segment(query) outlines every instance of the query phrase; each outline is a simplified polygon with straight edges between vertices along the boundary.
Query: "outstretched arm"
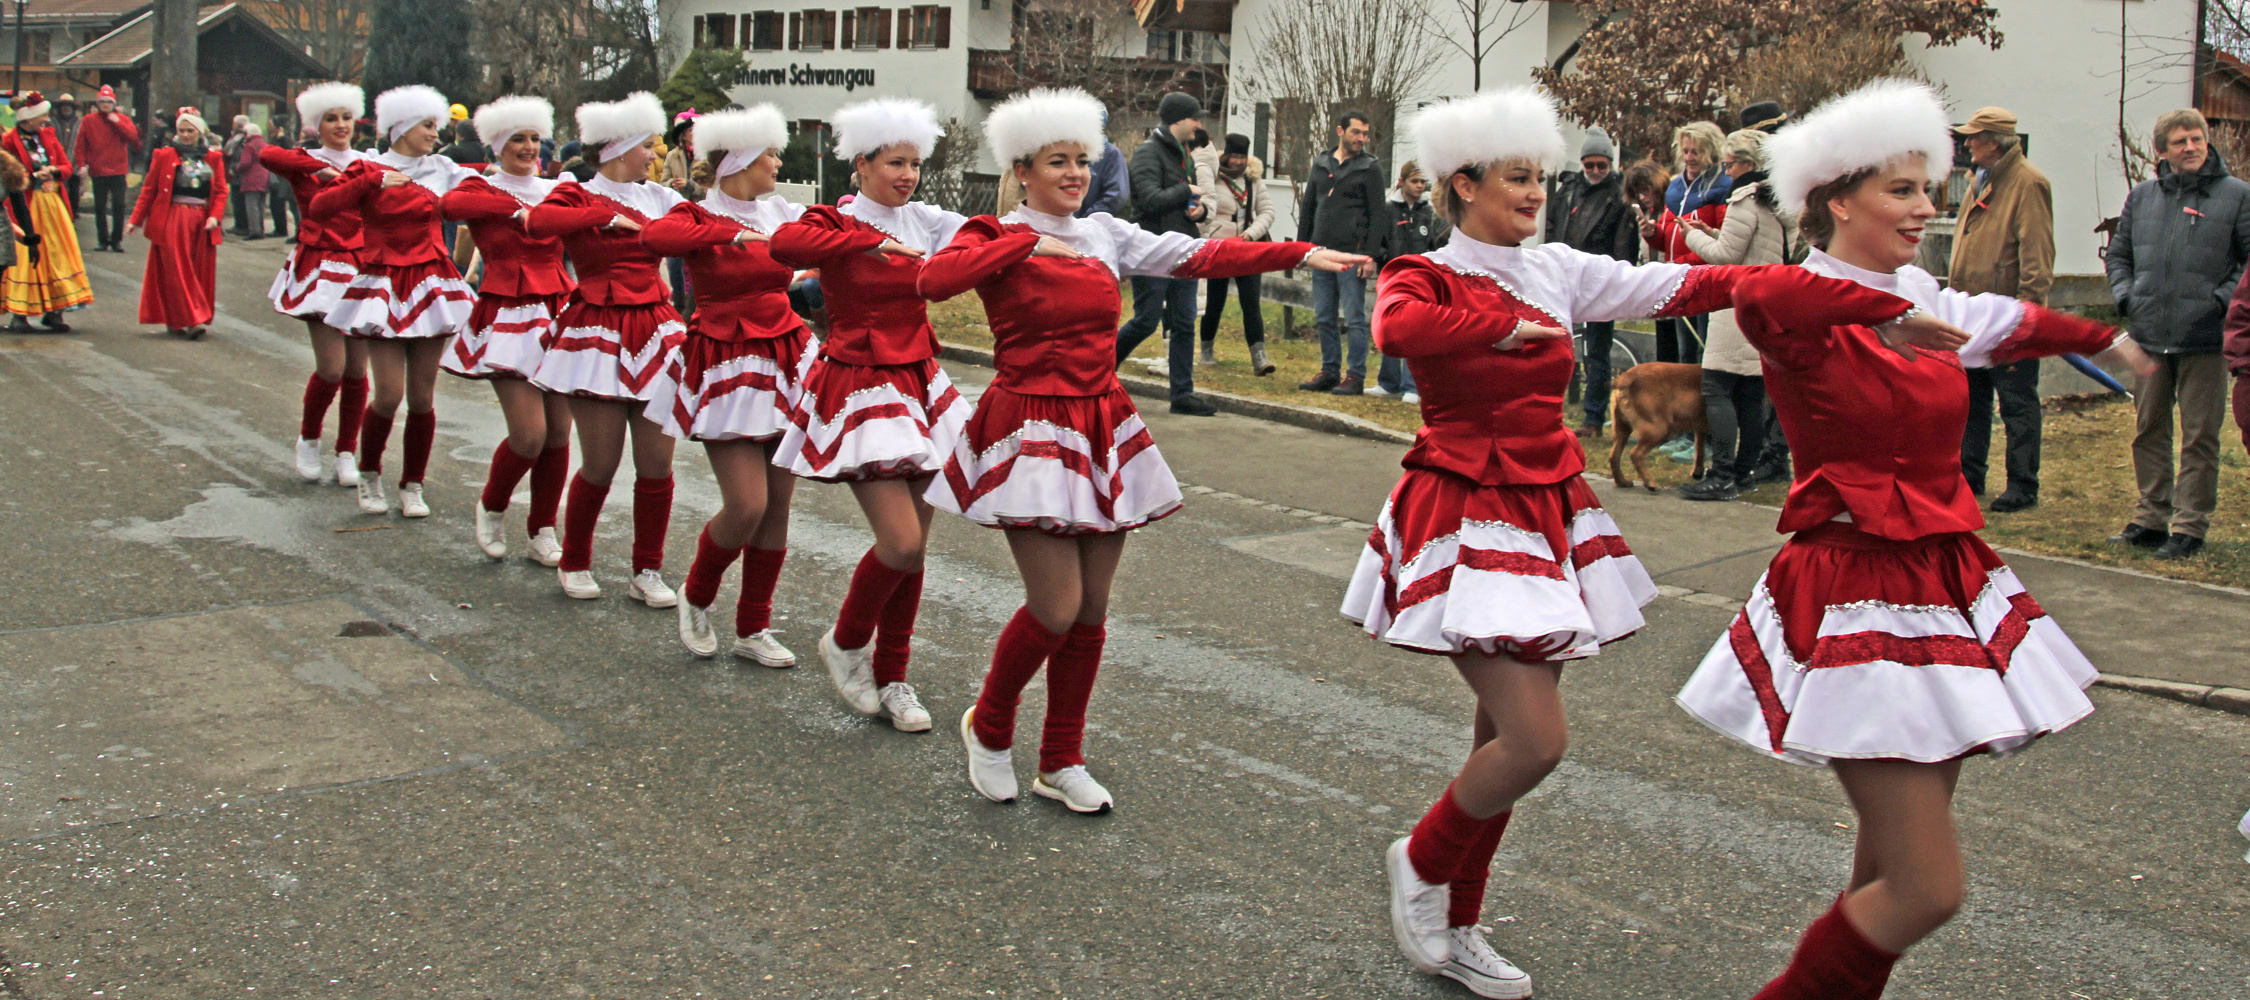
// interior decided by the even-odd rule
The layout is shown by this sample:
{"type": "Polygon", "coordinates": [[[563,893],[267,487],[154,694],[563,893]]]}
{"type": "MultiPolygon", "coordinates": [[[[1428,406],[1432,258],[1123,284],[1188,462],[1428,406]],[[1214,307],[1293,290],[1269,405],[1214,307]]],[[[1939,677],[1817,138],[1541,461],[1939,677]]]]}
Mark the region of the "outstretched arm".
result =
{"type": "Polygon", "coordinates": [[[1783,265],[1766,265],[1749,267],[1697,268],[1701,271],[1726,272],[1738,326],[1762,356],[1792,370],[1810,367],[1830,351],[1838,327],[1862,325],[1882,329],[1886,343],[1911,353],[1911,345],[1954,350],[1967,340],[1950,322],[1923,314],[1907,299],[1843,279],[1825,277],[1799,267],[1783,265]],[[1892,325],[1911,313],[1916,315],[1909,323],[1892,325]]]}
{"type": "Polygon", "coordinates": [[[975,288],[1008,268],[1033,256],[1046,238],[1034,231],[1006,232],[991,217],[982,217],[963,227],[949,244],[927,260],[918,271],[917,292],[926,300],[937,301],[951,298],[975,288]]]}

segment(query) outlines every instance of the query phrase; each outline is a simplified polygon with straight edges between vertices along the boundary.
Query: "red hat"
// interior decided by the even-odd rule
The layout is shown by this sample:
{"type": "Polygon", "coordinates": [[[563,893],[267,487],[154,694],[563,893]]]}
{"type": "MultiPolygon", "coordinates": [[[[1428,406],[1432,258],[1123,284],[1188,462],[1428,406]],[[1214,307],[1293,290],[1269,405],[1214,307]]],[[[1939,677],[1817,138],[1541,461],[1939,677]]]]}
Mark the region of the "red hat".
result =
{"type": "Polygon", "coordinates": [[[96,100],[106,100],[114,102],[116,97],[113,87],[107,84],[103,84],[98,90],[96,96],[96,100]]]}

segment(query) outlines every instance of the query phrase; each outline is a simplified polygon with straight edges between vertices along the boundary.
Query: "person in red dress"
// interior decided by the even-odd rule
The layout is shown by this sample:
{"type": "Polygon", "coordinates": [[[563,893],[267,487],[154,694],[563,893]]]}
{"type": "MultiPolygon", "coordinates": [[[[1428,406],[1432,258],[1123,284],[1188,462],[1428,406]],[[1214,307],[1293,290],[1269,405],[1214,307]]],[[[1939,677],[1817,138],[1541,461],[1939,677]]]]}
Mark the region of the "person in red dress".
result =
{"type": "Polygon", "coordinates": [[[316,364],[303,393],[299,433],[294,446],[296,471],[308,482],[321,482],[320,437],[330,404],[338,405],[334,477],[339,486],[356,487],[359,481],[355,454],[368,391],[366,341],[345,337],[323,321],[358,273],[357,254],[363,243],[357,208],[345,207],[327,219],[304,219],[302,209],[363,155],[350,146],[357,120],[364,114],[365,98],[360,86],[331,81],[307,86],[294,102],[303,130],[318,137],[301,148],[265,147],[258,152],[261,164],[291,185],[301,212],[298,239],[267,293],[278,313],[304,319],[316,364]]]}
{"type": "Polygon", "coordinates": [[[927,732],[931,721],[907,677],[911,638],[923,587],[923,561],[933,509],[921,497],[949,454],[967,418],[966,407],[935,358],[938,344],[915,282],[923,258],[948,243],[967,217],[912,200],[923,161],[942,131],[927,104],[895,98],[880,98],[843,107],[833,114],[837,156],[853,163],[858,196],[845,207],[816,206],[772,235],[771,257],[789,267],[818,270],[829,313],[826,339],[801,382],[802,399],[773,459],[798,476],[824,482],[848,482],[876,538],[857,566],[834,625],[818,643],[832,681],[849,708],[866,716],[886,715],[899,731],[927,732]]]}
{"type": "Polygon", "coordinates": [[[686,339],[646,411],[672,437],[702,442],[722,496],[723,508],[703,527],[678,605],[680,641],[698,658],[715,656],[719,645],[708,615],[725,572],[739,558],[744,579],[735,612],[733,655],[776,669],[795,665],[795,655],[779,643],[770,627],[773,593],[786,555],[789,509],[795,478],[773,458],[798,401],[800,378],[818,343],[791,307],[787,294],[796,272],[774,260],[769,248],[772,234],[805,212],[774,192],[788,131],[781,112],[772,104],[700,115],[692,125],[692,147],[714,167],[715,180],[700,204],[681,203],[643,229],[640,240],[651,252],[683,260],[696,303],[686,339]]]}
{"type": "Polygon", "coordinates": [[[675,441],[643,413],[686,331],[659,276],[660,255],[641,244],[640,231],[684,200],[677,193],[646,178],[666,116],[655,95],[640,91],[619,102],[583,104],[575,111],[581,140],[599,172],[584,182],[565,179],[529,214],[529,233],[537,239],[560,238],[579,278],[547,338],[532,384],[568,398],[579,441],[581,465],[567,492],[558,580],[568,597],[593,600],[602,593],[590,570],[595,527],[630,437],[634,467],[632,571],[626,594],[652,608],[672,608],[679,598],[660,576],[674,485],[671,468],[675,441]]]}
{"type": "Polygon", "coordinates": [[[409,519],[429,516],[422,483],[435,436],[435,379],[450,338],[467,326],[475,294],[462,280],[443,239],[440,199],[474,172],[435,153],[439,123],[448,120],[448,101],[433,88],[414,85],[388,90],[375,99],[377,129],[390,143],[384,152],[356,161],[304,208],[307,219],[324,220],[355,209],[362,219],[363,245],[357,254],[357,273],[323,321],[348,337],[366,339],[374,389],[363,417],[358,462],[361,473],[357,499],[362,512],[379,515],[389,510],[378,472],[400,402],[407,404],[399,494],[400,513],[409,519]]]}
{"type": "Polygon", "coordinates": [[[174,142],[154,152],[126,231],[132,233],[145,230],[151,243],[144,272],[139,319],[144,324],[162,325],[168,333],[200,340],[213,316],[216,248],[221,240],[220,226],[227,202],[223,152],[208,145],[208,129],[194,108],[181,108],[176,117],[174,142]]]}
{"type": "Polygon", "coordinates": [[[1886,79],[1832,100],[1769,141],[1777,196],[1815,249],[1797,272],[1848,281],[1842,291],[1811,292],[1808,278],[1738,288],[1734,298],[1744,335],[1758,349],[1771,397],[1795,458],[1795,474],[1777,529],[1791,534],[1740,612],[1677,697],[1689,714],[1764,755],[1833,770],[1859,819],[1850,886],[1805,932],[1785,970],[1755,996],[1761,1000],[1877,1000],[1900,953],[1948,921],[1962,901],[1965,882],[1951,801],[1964,757],[1978,753],[2005,757],[2093,712],[2083,692],[2098,673],[1976,532],[1985,522],[1961,472],[1958,440],[1969,410],[1965,366],[1986,367],[2066,353],[2101,353],[2146,377],[2154,366],[2129,339],[2110,327],[2003,296],[1954,292],[1914,265],[1925,224],[1937,214],[1925,190],[1946,177],[1953,151],[1947,113],[1937,95],[1922,84],[1886,79]],[[1952,334],[1920,339],[1902,324],[1837,321],[1855,311],[1935,316],[1952,334]],[[1807,310],[1817,296],[1843,309],[1807,310]]]}
{"type": "Polygon", "coordinates": [[[440,206],[447,219],[465,223],[483,263],[483,275],[469,321],[444,355],[440,366],[456,376],[490,382],[503,412],[509,434],[494,451],[475,521],[475,540],[482,554],[494,560],[505,558],[504,518],[516,486],[529,473],[532,500],[526,524],[532,558],[546,567],[558,565],[562,550],[554,528],[568,470],[571,421],[568,398],[544,391],[529,381],[542,355],[541,345],[573,286],[559,239],[530,237],[525,226],[531,207],[542,202],[558,182],[539,177],[540,143],[553,135],[553,107],[544,98],[509,96],[482,106],[474,117],[476,133],[490,143],[498,171],[466,179],[444,196],[440,206]]]}
{"type": "Polygon", "coordinates": [[[1156,234],[1104,213],[1074,219],[1091,182],[1091,158],[1104,150],[1103,105],[1082,90],[1037,89],[995,107],[984,123],[988,144],[1022,185],[1025,201],[1005,218],[975,218],[921,268],[917,287],[924,297],[939,301],[974,289],[982,300],[995,338],[995,376],[928,493],[932,505],[1004,532],[1025,585],[1025,602],[999,636],[981,693],[960,721],[972,786],[993,802],[1012,802],[1018,793],[1011,752],[1020,694],[1043,665],[1048,671],[1048,702],[1034,792],[1080,813],[1109,812],[1113,797],[1086,767],[1081,747],[1085,715],[1104,645],[1107,604],[1128,531],[1173,513],[1181,506],[1179,487],[1114,373],[1121,279],[1127,277],[1227,278],[1306,265],[1333,273],[1369,260],[1303,243],[1200,239],[1177,233],[1156,234]]]}

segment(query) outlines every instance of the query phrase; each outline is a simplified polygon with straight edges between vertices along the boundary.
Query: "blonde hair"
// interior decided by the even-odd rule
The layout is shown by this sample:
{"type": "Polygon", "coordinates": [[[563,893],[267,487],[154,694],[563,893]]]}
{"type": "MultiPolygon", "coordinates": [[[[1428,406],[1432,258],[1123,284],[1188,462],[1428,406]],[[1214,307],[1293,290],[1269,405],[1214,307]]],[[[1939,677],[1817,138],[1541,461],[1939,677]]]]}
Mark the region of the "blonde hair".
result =
{"type": "Polygon", "coordinates": [[[1767,166],[1763,145],[1767,134],[1757,129],[1742,129],[1727,135],[1720,151],[1720,160],[1739,159],[1749,162],[1754,170],[1764,170],[1767,166]]]}
{"type": "Polygon", "coordinates": [[[1697,121],[1676,128],[1673,137],[1676,168],[1685,169],[1679,154],[1684,145],[1691,142],[1703,149],[1711,161],[1710,168],[1717,169],[1722,145],[1726,142],[1726,135],[1717,124],[1707,121],[1697,121]]]}
{"type": "Polygon", "coordinates": [[[2178,109],[2164,114],[2157,119],[2153,133],[2156,152],[2160,155],[2167,148],[2173,132],[2180,129],[2191,129],[2204,131],[2208,136],[2209,128],[2206,119],[2196,109],[2178,109]]]}

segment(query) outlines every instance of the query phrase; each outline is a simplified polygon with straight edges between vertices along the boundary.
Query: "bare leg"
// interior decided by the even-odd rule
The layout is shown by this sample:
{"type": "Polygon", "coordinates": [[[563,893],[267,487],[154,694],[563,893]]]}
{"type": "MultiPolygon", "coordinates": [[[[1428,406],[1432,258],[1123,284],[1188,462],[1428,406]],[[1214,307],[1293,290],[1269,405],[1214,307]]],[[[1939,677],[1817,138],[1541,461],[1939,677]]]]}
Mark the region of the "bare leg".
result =
{"type": "MultiPolygon", "coordinates": [[[[759,535],[772,501],[770,484],[790,477],[768,465],[766,444],[752,441],[705,442],[705,449],[722,497],[722,508],[708,523],[705,530],[713,543],[727,549],[740,549],[759,535]]],[[[784,498],[781,514],[786,521],[786,502],[784,498]]]]}
{"type": "Polygon", "coordinates": [[[1567,725],[1559,691],[1560,663],[1522,663],[1507,655],[1487,656],[1473,651],[1454,657],[1457,668],[1477,696],[1480,742],[1453,782],[1452,793],[1461,811],[1480,820],[1511,809],[1517,800],[1532,790],[1560,763],[1567,746],[1567,725]]]}
{"type": "Polygon", "coordinates": [[[315,319],[306,318],[308,337],[315,354],[316,372],[323,380],[334,382],[350,377],[365,377],[367,369],[366,342],[343,337],[338,331],[315,319]]]}
{"type": "MultiPolygon", "coordinates": [[[[1025,587],[1025,605],[1040,626],[1053,633],[1065,633],[1080,618],[1085,597],[1084,557],[1077,540],[1052,536],[1032,529],[1009,529],[1005,534],[1025,587]]],[[[1113,575],[1115,564],[1113,560],[1109,570],[1113,575]]],[[[1102,598],[1106,607],[1106,587],[1102,598]]]]}
{"type": "Polygon", "coordinates": [[[622,460],[631,408],[626,404],[604,400],[570,397],[568,406],[578,433],[580,455],[577,477],[592,485],[606,487],[610,484],[622,460]]]}
{"type": "Polygon", "coordinates": [[[406,402],[410,413],[428,413],[433,411],[436,380],[440,370],[440,363],[449,344],[449,337],[429,337],[405,341],[406,402]]]}
{"type": "Polygon", "coordinates": [[[409,371],[408,341],[373,339],[364,341],[372,385],[366,409],[367,414],[388,420],[395,419],[397,409],[408,393],[409,371]]]}
{"type": "MultiPolygon", "coordinates": [[[[497,378],[489,380],[502,410],[508,430],[508,444],[510,451],[527,460],[535,460],[543,449],[556,441],[559,436],[549,430],[550,411],[556,409],[558,401],[524,379],[497,378]]],[[[566,401],[562,406],[563,435],[567,434],[569,421],[566,401]]]]}
{"type": "Polygon", "coordinates": [[[1851,891],[1842,904],[1846,918],[1874,945],[1894,954],[1902,952],[1950,920],[1963,902],[1965,876],[1950,805],[1960,769],[1960,760],[1929,764],[1895,760],[1833,761],[1832,766],[1860,820],[1851,891]]]}
{"type": "Polygon", "coordinates": [[[662,430],[661,425],[644,416],[640,405],[614,404],[628,413],[636,475],[643,478],[668,479],[672,476],[672,461],[677,441],[662,430]]]}
{"type": "Polygon", "coordinates": [[[934,508],[921,498],[932,477],[924,476],[908,480],[898,479],[855,481],[850,484],[855,498],[862,508],[876,537],[873,550],[878,560],[891,569],[906,574],[921,570],[934,508]]]}
{"type": "MultiPolygon", "coordinates": [[[[759,452],[760,460],[767,462],[766,481],[766,516],[761,519],[757,531],[752,535],[750,544],[757,549],[775,550],[786,549],[788,542],[789,513],[797,477],[786,470],[771,464],[772,454],[779,442],[771,442],[761,445],[759,452]]],[[[925,514],[923,522],[925,539],[930,517],[925,514]]],[[[933,515],[934,508],[924,507],[933,515]]]]}

